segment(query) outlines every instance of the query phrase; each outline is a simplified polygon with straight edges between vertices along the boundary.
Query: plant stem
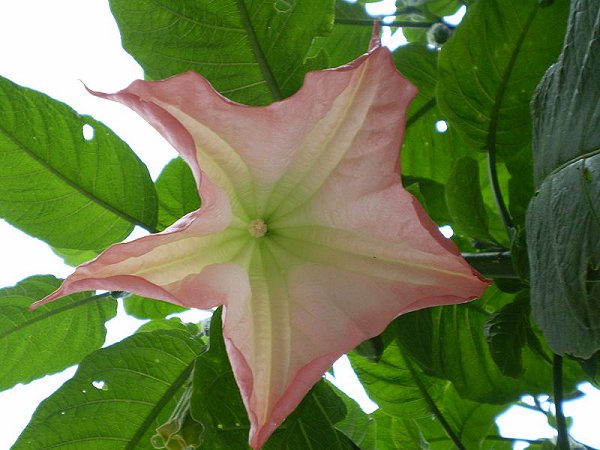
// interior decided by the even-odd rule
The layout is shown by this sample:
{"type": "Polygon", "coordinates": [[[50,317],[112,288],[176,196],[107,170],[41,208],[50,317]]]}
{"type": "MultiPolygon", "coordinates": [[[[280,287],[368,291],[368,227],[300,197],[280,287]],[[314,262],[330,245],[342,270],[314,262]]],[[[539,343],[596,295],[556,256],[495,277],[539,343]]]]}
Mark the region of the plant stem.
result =
{"type": "Polygon", "coordinates": [[[502,221],[510,242],[512,242],[514,235],[514,226],[508,210],[504,201],[498,179],[498,175],[496,165],[496,158],[495,151],[491,149],[488,149],[487,153],[488,173],[493,195],[502,221]]]}
{"type": "Polygon", "coordinates": [[[563,395],[563,381],[562,358],[561,356],[555,354],[553,361],[553,378],[554,398],[555,412],[558,436],[557,439],[557,449],[562,450],[569,450],[569,440],[566,420],[562,409],[563,395]]]}
{"type": "Polygon", "coordinates": [[[441,411],[437,406],[435,402],[427,390],[425,386],[414,369],[413,365],[407,357],[403,357],[404,360],[408,369],[411,373],[424,399],[429,407],[431,412],[438,421],[450,439],[458,450],[466,450],[460,439],[453,430],[441,411]]]}

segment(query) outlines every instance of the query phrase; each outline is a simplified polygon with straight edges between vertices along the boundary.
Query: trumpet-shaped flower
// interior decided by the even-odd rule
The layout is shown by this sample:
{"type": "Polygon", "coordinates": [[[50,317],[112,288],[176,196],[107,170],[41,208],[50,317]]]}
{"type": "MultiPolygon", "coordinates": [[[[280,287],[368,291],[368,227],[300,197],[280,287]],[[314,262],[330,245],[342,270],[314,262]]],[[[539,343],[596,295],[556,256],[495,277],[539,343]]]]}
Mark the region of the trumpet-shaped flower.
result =
{"type": "Polygon", "coordinates": [[[250,445],[259,449],[336,359],[364,340],[378,334],[398,315],[429,306],[461,303],[481,295],[487,284],[462,258],[454,244],[444,238],[416,200],[403,189],[399,172],[399,155],[407,108],[417,90],[395,70],[389,51],[375,42],[370,51],[346,66],[307,74],[303,87],[293,96],[265,107],[243,106],[221,96],[198,74],[189,72],[160,82],[137,81],[116,94],[96,94],[123,103],[139,113],[171,142],[192,169],[202,201],[200,209],[183,217],[167,230],[108,248],[94,260],[77,268],[58,290],[39,303],[47,302],[74,292],[93,289],[127,291],[189,307],[205,309],[223,305],[223,333],[229,358],[251,422],[250,445]]]}

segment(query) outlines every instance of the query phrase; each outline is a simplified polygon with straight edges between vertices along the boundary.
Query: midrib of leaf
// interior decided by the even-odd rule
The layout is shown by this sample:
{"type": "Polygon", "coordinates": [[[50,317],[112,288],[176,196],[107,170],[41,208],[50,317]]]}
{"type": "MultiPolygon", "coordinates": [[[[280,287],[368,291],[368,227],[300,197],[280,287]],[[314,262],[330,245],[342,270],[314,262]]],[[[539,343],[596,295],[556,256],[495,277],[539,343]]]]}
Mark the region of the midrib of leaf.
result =
{"type": "Polygon", "coordinates": [[[155,405],[139,427],[134,435],[129,441],[124,450],[135,450],[138,443],[151,426],[156,418],[162,411],[168,402],[172,399],[175,394],[181,387],[188,380],[194,366],[195,360],[193,360],[181,373],[155,405]]]}
{"type": "Polygon", "coordinates": [[[85,299],[71,303],[62,307],[41,315],[35,317],[22,323],[15,328],[11,329],[0,334],[0,339],[4,339],[11,334],[24,329],[36,323],[49,318],[53,316],[69,310],[74,308],[82,306],[88,303],[102,298],[108,297],[112,294],[108,293],[104,293],[89,297],[85,299]]]}
{"type": "Polygon", "coordinates": [[[255,56],[266,83],[275,101],[283,99],[283,96],[275,78],[269,66],[262,48],[261,47],[250,19],[249,13],[243,0],[236,0],[242,24],[243,27],[246,31],[251,49],[255,56]]]}
{"type": "Polygon", "coordinates": [[[544,181],[555,175],[563,169],[573,164],[582,160],[587,159],[600,154],[600,148],[596,148],[586,153],[581,155],[577,155],[577,156],[568,160],[557,167],[544,178],[544,181]]]}
{"type": "Polygon", "coordinates": [[[514,49],[511,55],[500,82],[493,106],[490,118],[490,124],[488,129],[487,148],[488,152],[496,153],[496,135],[501,106],[504,97],[507,89],[509,80],[521,50],[524,41],[527,36],[530,27],[538,11],[539,4],[536,4],[527,19],[518,38],[514,49]]]}
{"type": "Polygon", "coordinates": [[[409,117],[406,122],[405,129],[407,129],[416,122],[422,117],[430,110],[436,105],[436,99],[432,98],[426,103],[422,106],[409,117]]]}
{"type": "Polygon", "coordinates": [[[438,421],[458,450],[466,450],[464,446],[442,413],[429,393],[426,387],[416,372],[408,357],[403,355],[403,359],[417,386],[423,398],[429,407],[431,412],[438,421]]]}
{"type": "Polygon", "coordinates": [[[33,152],[19,141],[13,134],[7,131],[4,127],[0,126],[0,132],[9,137],[14,144],[31,158],[59,179],[83,196],[87,198],[92,202],[111,212],[122,219],[130,223],[141,227],[152,233],[156,233],[159,231],[148,224],[144,223],[125,212],[114,207],[98,197],[87,191],[59,171],[33,152]]]}

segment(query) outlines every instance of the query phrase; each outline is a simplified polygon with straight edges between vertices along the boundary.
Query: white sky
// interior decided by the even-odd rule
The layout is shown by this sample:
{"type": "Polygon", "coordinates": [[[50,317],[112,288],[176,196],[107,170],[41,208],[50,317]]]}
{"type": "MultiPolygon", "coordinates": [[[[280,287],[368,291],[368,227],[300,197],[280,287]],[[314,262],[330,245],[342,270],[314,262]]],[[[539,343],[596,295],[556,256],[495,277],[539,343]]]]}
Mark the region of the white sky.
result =
{"type": "MultiPolygon", "coordinates": [[[[0,75],[22,85],[36,89],[68,104],[82,114],[89,114],[106,124],[126,140],[149,167],[154,179],[163,166],[176,155],[175,151],[150,127],[134,113],[117,104],[91,96],[83,88],[81,80],[93,89],[108,92],[115,91],[142,77],[142,69],[121,48],[118,30],[110,13],[107,0],[22,0],[16,1],[0,0],[0,75]]],[[[42,242],[27,236],[0,220],[0,287],[12,285],[31,275],[50,273],[62,278],[72,271],[42,242]]],[[[73,374],[75,370],[71,369],[61,375],[50,377],[0,393],[0,450],[9,449],[28,421],[38,402],[50,394],[73,374]]],[[[566,405],[567,414],[575,414],[573,433],[575,437],[590,445],[600,447],[600,431],[597,425],[597,412],[600,408],[600,393],[590,387],[584,400],[566,405]]],[[[505,435],[532,439],[551,435],[542,415],[526,411],[503,416],[501,423],[505,435]]],[[[120,319],[119,323],[111,322],[108,340],[114,342],[129,334],[138,324],[134,319],[120,319]]]]}

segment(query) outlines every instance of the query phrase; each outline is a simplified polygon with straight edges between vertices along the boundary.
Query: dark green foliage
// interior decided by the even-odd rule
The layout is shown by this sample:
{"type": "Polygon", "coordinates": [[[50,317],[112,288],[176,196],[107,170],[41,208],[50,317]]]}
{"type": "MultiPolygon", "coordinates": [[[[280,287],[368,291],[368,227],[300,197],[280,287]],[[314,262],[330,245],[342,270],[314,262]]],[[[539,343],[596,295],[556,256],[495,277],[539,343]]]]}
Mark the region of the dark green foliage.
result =
{"type": "Polygon", "coordinates": [[[533,158],[537,192],[530,205],[527,217],[527,237],[529,250],[532,309],[533,316],[542,329],[553,350],[557,353],[587,358],[600,349],[600,283],[587,280],[600,265],[600,127],[597,122],[600,115],[600,28],[598,24],[600,16],[600,4],[595,1],[579,1],[573,3],[571,17],[563,51],[557,63],[551,67],[538,87],[532,103],[534,123],[533,158]]]}

